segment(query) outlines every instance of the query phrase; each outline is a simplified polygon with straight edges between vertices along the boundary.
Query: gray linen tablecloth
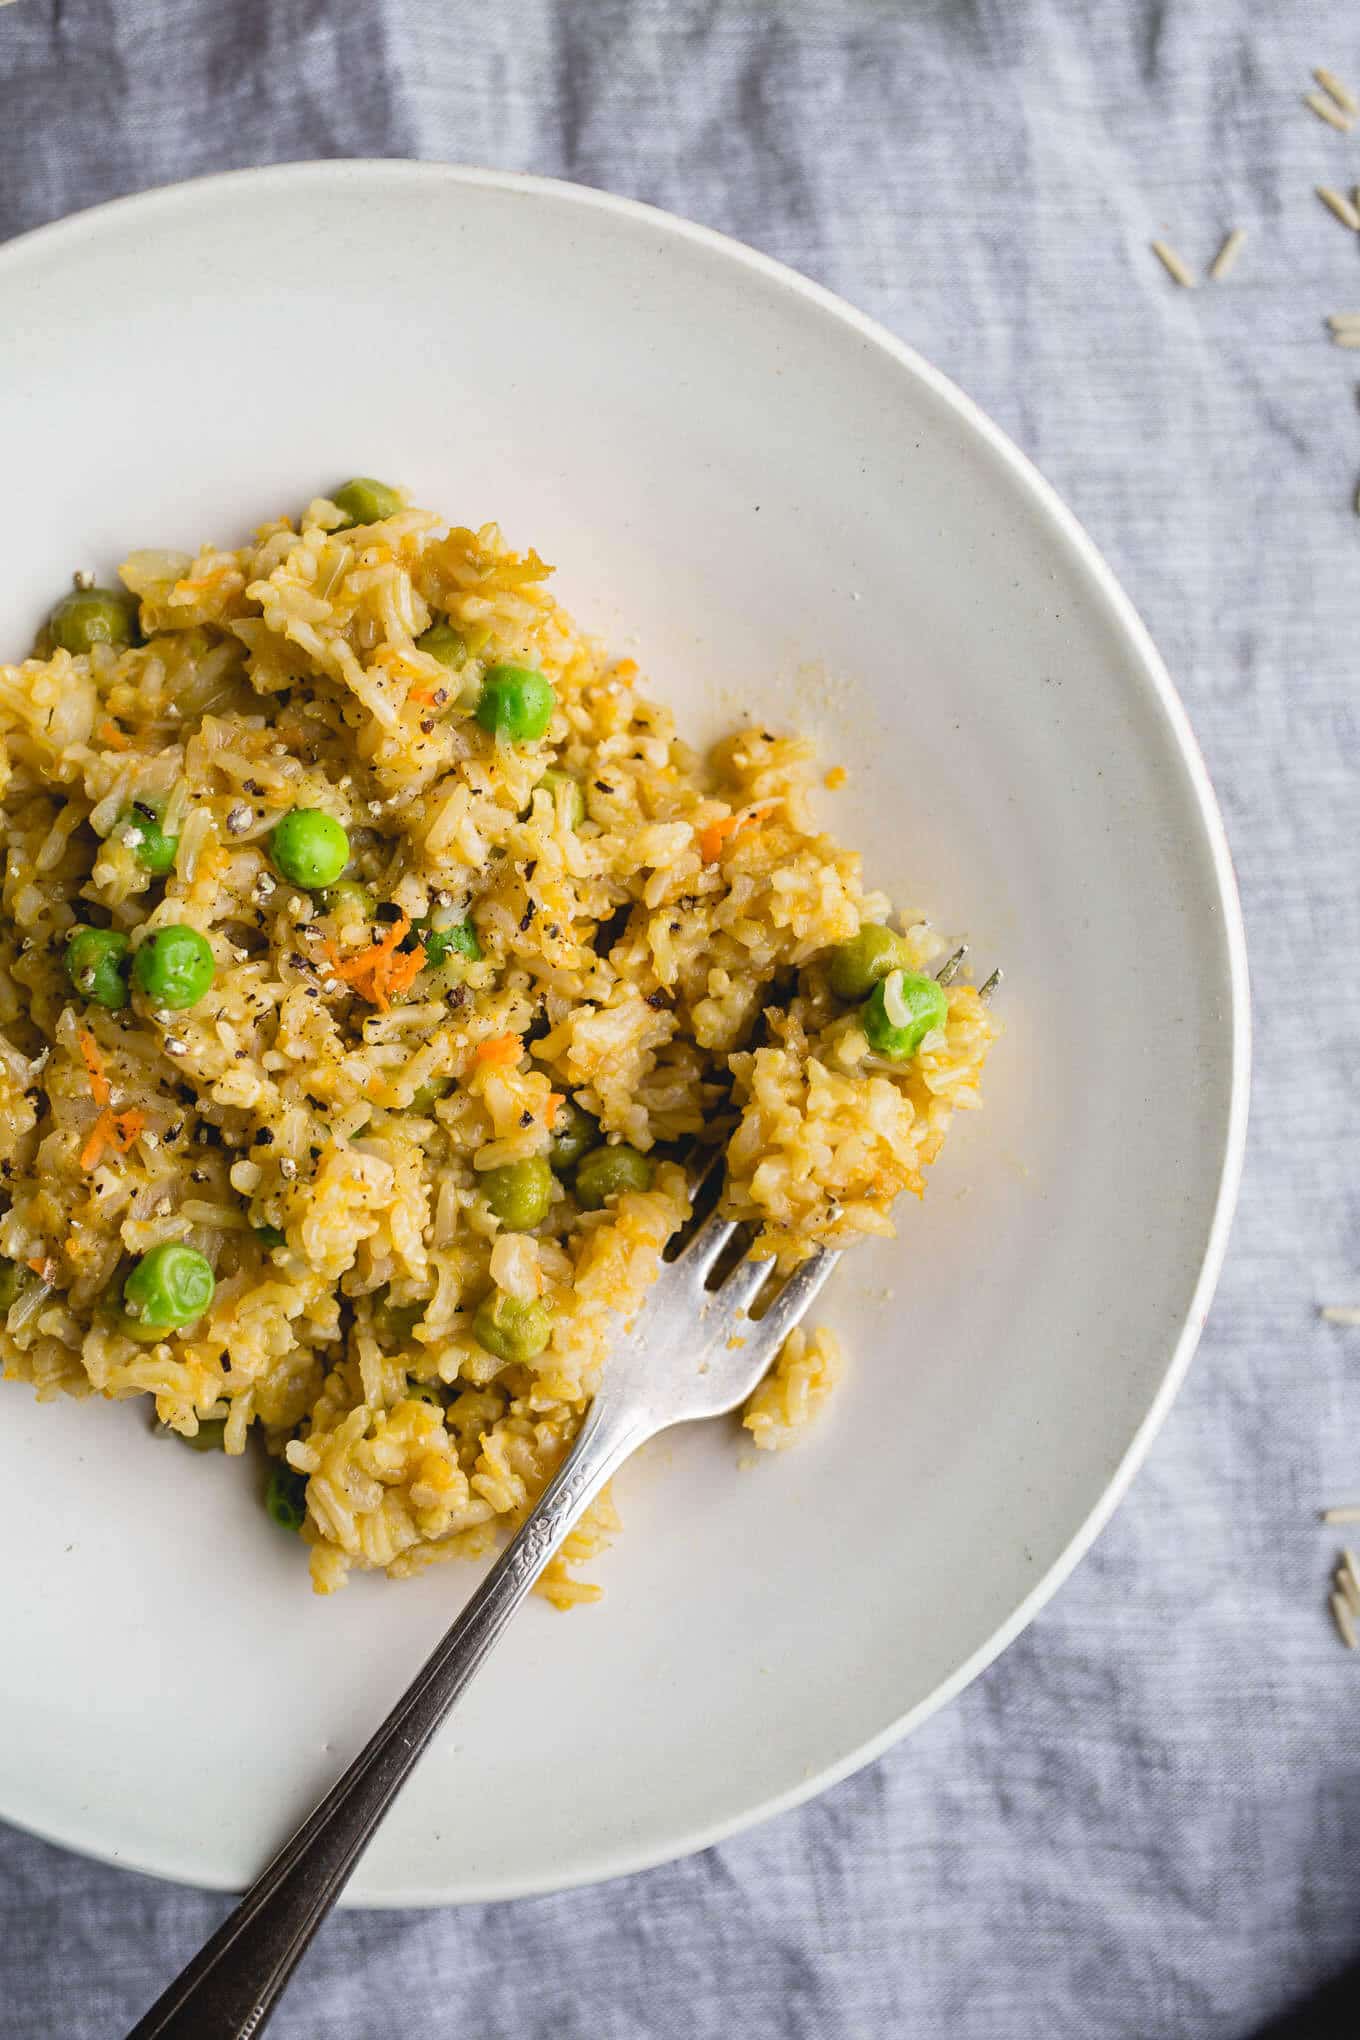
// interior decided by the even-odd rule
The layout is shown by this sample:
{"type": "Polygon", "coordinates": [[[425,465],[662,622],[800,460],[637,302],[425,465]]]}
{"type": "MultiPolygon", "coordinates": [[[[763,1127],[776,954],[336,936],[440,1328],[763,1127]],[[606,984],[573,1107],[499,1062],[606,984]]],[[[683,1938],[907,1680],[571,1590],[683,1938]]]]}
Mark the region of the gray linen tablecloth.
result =
{"type": "MultiPolygon", "coordinates": [[[[1300,106],[1315,62],[1360,82],[1360,20],[1354,6],[1229,0],[567,0],[334,0],[20,0],[0,12],[0,238],[121,192],[251,162],[337,154],[405,154],[545,171],[640,197],[735,234],[843,292],[946,369],[1020,442],[1075,508],[1140,606],[1186,698],[1227,813],[1253,946],[1259,1039],[1251,1158],[1229,1263],[1198,1362],[1132,1496],[1056,1603],[964,1697],[898,1750],[810,1806],[702,1856],[617,1885],[532,1902],[330,1920],[273,2031],[292,2040],[473,2033],[483,2040],[947,2034],[954,2040],[1242,2036],[1360,1954],[1360,1661],[1341,1651],[1324,1613],[1335,1536],[1316,1522],[1318,1504],[1360,1491],[1360,1334],[1319,1323],[1318,1301],[1359,1298],[1360,854],[1357,850],[1360,360],[1327,345],[1323,315],[1360,301],[1359,241],[1323,212],[1311,188],[1360,179],[1360,137],[1335,134],[1300,106]],[[1191,294],[1172,287],[1146,247],[1162,231],[1199,267],[1233,223],[1251,235],[1232,282],[1191,294]]],[[[221,1916],[224,1902],[81,1861],[17,1832],[0,1832],[0,2032],[76,2040],[119,2035],[221,1916]]]]}

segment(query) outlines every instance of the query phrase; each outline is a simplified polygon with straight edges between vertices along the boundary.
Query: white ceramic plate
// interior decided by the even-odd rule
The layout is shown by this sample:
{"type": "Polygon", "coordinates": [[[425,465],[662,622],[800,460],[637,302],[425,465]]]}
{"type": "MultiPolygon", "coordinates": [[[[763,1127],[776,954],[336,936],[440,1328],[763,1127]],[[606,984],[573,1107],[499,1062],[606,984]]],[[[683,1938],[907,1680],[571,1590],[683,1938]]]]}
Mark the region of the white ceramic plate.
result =
{"type": "MultiPolygon", "coordinates": [[[[825,1302],[855,1358],[834,1410],[802,1448],[746,1468],[735,1430],[718,1424],[652,1447],[616,1484],[626,1534],[599,1567],[604,1603],[566,1617],[531,1604],[418,1772],[358,1870],[352,1903],[419,1904],[543,1891],[656,1863],[798,1801],[871,1757],[964,1685],[1038,1609],[1105,1521],[1169,1404],[1198,1334],[1224,1245],[1244,1135],[1249,1030],[1242,935],[1222,828],[1180,704],[1130,606],[1076,524],[1010,444],[933,369],[830,295],[741,247],[648,209],[561,184],[427,166],[334,163],[256,172],[154,193],[39,232],[0,253],[0,443],[5,451],[0,650],[16,655],[75,565],[111,568],[131,546],[237,537],[352,471],[383,474],[466,522],[491,518],[559,564],[561,592],[584,620],[632,651],[691,728],[711,733],[742,711],[811,730],[851,776],[827,816],[866,852],[870,879],[1006,967],[1005,1038],[991,1063],[987,1112],[957,1127],[923,1208],[903,1209],[900,1241],[854,1255],[825,1302]]],[[[400,1586],[363,1577],[338,1599],[311,1598],[300,1551],[265,1519],[242,1467],[153,1442],[131,1406],[45,1406],[0,1387],[0,1813],[69,1845],[201,1885],[241,1886],[379,1720],[472,1583],[455,1567],[400,1586]]]]}

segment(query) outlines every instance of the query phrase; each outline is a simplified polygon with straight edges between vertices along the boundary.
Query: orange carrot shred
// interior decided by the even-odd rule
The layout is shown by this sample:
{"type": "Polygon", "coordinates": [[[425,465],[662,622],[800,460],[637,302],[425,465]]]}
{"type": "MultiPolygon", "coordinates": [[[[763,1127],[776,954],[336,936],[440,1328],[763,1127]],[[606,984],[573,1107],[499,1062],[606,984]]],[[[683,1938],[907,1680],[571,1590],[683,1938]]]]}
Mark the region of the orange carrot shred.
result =
{"type": "Polygon", "coordinates": [[[518,1060],[523,1048],[522,1038],[518,1034],[508,1033],[487,1039],[478,1045],[474,1052],[473,1060],[478,1063],[498,1067],[508,1066],[518,1060]]]}
{"type": "Polygon", "coordinates": [[[87,1029],[79,1028],[76,1037],[81,1055],[89,1074],[91,1092],[97,1106],[104,1107],[109,1105],[111,1094],[101,1054],[93,1036],[87,1029]]]}
{"type": "Polygon", "coordinates": [[[324,944],[325,951],[337,975],[353,987],[357,993],[384,1013],[390,1010],[392,997],[407,991],[426,962],[423,945],[405,954],[398,953],[400,944],[411,929],[410,919],[403,913],[381,940],[374,942],[354,956],[342,958],[332,941],[324,944]]]}
{"type": "Polygon", "coordinates": [[[703,862],[716,862],[721,854],[723,845],[726,840],[758,824],[776,806],[777,802],[766,802],[743,814],[735,814],[716,819],[697,832],[697,840],[703,862]]]}
{"type": "Polygon", "coordinates": [[[93,1170],[101,1160],[106,1147],[114,1137],[113,1114],[106,1108],[100,1112],[80,1153],[79,1160],[80,1167],[87,1172],[93,1170]]]}
{"type": "Polygon", "coordinates": [[[109,747],[120,750],[131,748],[131,740],[121,728],[109,718],[98,724],[97,733],[109,747]]]}
{"type": "Polygon", "coordinates": [[[565,1095],[550,1091],[547,1099],[546,1116],[546,1123],[551,1128],[556,1119],[557,1115],[566,1101],[565,1095]]]}
{"type": "Polygon", "coordinates": [[[26,1264],[29,1269],[40,1276],[44,1274],[47,1263],[45,1257],[36,1255],[28,1258],[26,1264]]]}

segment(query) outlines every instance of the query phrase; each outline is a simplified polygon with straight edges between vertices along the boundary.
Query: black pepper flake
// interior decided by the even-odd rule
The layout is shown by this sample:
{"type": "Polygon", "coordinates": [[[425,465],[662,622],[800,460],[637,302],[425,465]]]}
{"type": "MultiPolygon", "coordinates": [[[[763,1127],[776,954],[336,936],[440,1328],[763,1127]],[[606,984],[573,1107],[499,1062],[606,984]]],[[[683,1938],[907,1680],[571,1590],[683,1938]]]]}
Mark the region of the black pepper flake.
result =
{"type": "Polygon", "coordinates": [[[537,859],[532,859],[526,865],[524,871],[524,876],[526,883],[532,881],[537,868],[537,859]]]}
{"type": "Polygon", "coordinates": [[[319,1146],[310,1146],[309,1153],[313,1161],[319,1160],[321,1156],[322,1151],[319,1146]]]}
{"type": "Polygon", "coordinates": [[[466,985],[459,984],[451,989],[448,995],[447,1003],[450,1011],[458,1011],[466,1002],[468,994],[466,985]]]}
{"type": "Polygon", "coordinates": [[[442,687],[436,689],[432,697],[433,703],[436,707],[442,706],[448,699],[448,691],[442,687]]]}
{"type": "Polygon", "coordinates": [[[272,1131],[266,1128],[260,1128],[255,1135],[254,1144],[267,1147],[272,1145],[275,1137],[272,1131]]]}
{"type": "Polygon", "coordinates": [[[249,1052],[246,1048],[240,1048],[234,1052],[234,1059],[243,1060],[248,1058],[249,1052]]]}
{"type": "Polygon", "coordinates": [[[560,930],[558,925],[554,923],[548,923],[546,926],[546,932],[549,937],[556,939],[560,934],[560,930]]]}
{"type": "Polygon", "coordinates": [[[533,1123],[533,1114],[530,1110],[526,1109],[521,1113],[519,1122],[522,1127],[527,1127],[533,1123]]]}
{"type": "Polygon", "coordinates": [[[183,1130],[182,1122],[177,1122],[168,1129],[163,1136],[163,1144],[173,1144],[180,1136],[183,1130]]]}
{"type": "Polygon", "coordinates": [[[307,971],[310,967],[308,959],[299,952],[289,952],[285,960],[292,968],[307,971]]]}
{"type": "Polygon", "coordinates": [[[190,1180],[197,1184],[202,1184],[209,1181],[209,1175],[207,1171],[199,1168],[196,1168],[190,1171],[190,1180]]]}
{"type": "Polygon", "coordinates": [[[646,1004],[654,1010],[660,1010],[666,1008],[668,1001],[666,993],[659,988],[646,995],[646,1004]]]}
{"type": "Polygon", "coordinates": [[[243,781],[244,790],[253,797],[263,797],[265,789],[259,782],[252,778],[248,778],[243,781]]]}
{"type": "Polygon", "coordinates": [[[433,733],[436,725],[434,719],[422,719],[419,725],[421,733],[427,736],[433,733]]]}
{"type": "Polygon", "coordinates": [[[537,910],[535,901],[530,899],[519,924],[520,933],[526,931],[530,926],[535,916],[537,910]]]}
{"type": "Polygon", "coordinates": [[[601,779],[597,779],[593,782],[596,788],[606,794],[612,793],[613,789],[609,783],[601,779]]]}

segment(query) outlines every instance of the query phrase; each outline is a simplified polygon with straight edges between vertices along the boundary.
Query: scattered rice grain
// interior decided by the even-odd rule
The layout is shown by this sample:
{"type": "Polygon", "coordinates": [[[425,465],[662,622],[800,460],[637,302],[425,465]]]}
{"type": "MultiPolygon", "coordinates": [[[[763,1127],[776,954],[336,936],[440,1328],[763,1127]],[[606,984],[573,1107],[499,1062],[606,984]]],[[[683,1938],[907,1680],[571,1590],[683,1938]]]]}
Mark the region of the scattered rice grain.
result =
{"type": "Polygon", "coordinates": [[[1227,234],[1208,272],[1209,280],[1222,281],[1227,277],[1235,265],[1247,237],[1245,228],[1236,227],[1227,234]]]}
{"type": "Polygon", "coordinates": [[[1351,200],[1343,193],[1331,187],[1315,187],[1317,196],[1334,216],[1353,232],[1360,232],[1360,214],[1351,200]]]}
{"type": "Polygon", "coordinates": [[[1155,239],[1150,243],[1151,249],[1177,284],[1186,289],[1196,288],[1195,278],[1186,264],[1176,251],[1163,241],[1155,239]]]}
{"type": "Polygon", "coordinates": [[[1348,87],[1329,69],[1320,66],[1314,68],[1312,74],[1315,80],[1343,112],[1353,117],[1360,112],[1360,103],[1348,87]]]}
{"type": "Polygon", "coordinates": [[[1315,91],[1304,96],[1303,103],[1322,120],[1342,134],[1350,133],[1353,123],[1352,118],[1341,110],[1332,100],[1315,91]]]}

